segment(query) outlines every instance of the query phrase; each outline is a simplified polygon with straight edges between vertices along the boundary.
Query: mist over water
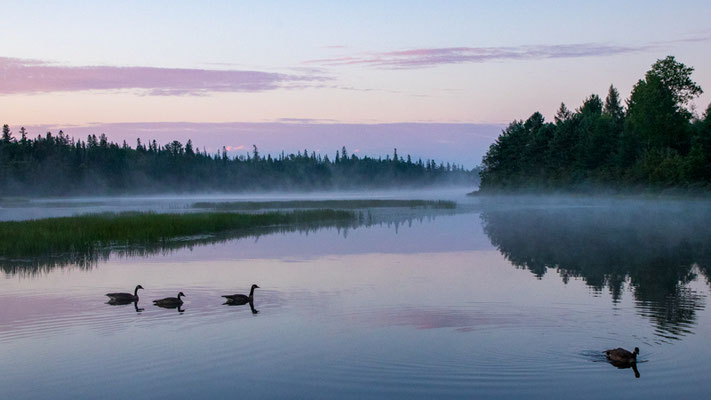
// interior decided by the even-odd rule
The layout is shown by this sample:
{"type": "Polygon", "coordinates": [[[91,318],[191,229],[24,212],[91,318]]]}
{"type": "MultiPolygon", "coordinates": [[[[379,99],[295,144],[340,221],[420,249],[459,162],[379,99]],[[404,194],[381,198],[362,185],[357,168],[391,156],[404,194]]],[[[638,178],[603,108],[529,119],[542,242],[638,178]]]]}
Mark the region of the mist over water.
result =
{"type": "Polygon", "coordinates": [[[619,302],[624,294],[633,295],[638,313],[655,323],[658,335],[665,339],[677,339],[682,335],[690,333],[689,326],[694,324],[696,312],[705,307],[705,297],[689,288],[689,284],[701,278],[708,283],[711,279],[711,230],[707,224],[711,219],[711,207],[707,201],[665,201],[623,200],[571,201],[553,202],[551,198],[527,207],[517,204],[521,199],[512,199],[513,203],[484,201],[485,205],[481,217],[483,227],[492,244],[516,267],[528,270],[538,279],[550,273],[556,274],[565,282],[575,278],[581,279],[596,293],[608,291],[614,302],[619,302]]]}
{"type": "Polygon", "coordinates": [[[363,199],[407,199],[472,201],[464,195],[473,189],[468,186],[452,186],[447,188],[400,190],[362,190],[319,192],[266,192],[244,193],[214,193],[195,195],[176,194],[133,196],[107,196],[44,198],[0,198],[0,221],[33,219],[70,216],[92,213],[134,211],[168,212],[175,213],[197,211],[190,206],[198,202],[264,201],[313,200],[331,199],[336,200],[363,199]]]}
{"type": "MultiPolygon", "coordinates": [[[[11,398],[93,398],[112,395],[175,398],[198,396],[223,397],[233,393],[262,398],[304,397],[313,398],[523,398],[599,398],[603,390],[624,398],[705,397],[711,390],[705,378],[711,370],[707,343],[711,333],[711,313],[708,308],[711,258],[711,208],[706,201],[555,197],[465,197],[462,191],[422,193],[400,192],[293,196],[282,199],[367,198],[449,199],[458,201],[455,210],[384,208],[363,210],[365,217],[346,226],[289,227],[237,235],[192,238],[150,249],[106,249],[83,264],[57,256],[24,265],[3,263],[0,297],[0,346],[8,356],[0,358],[0,385],[11,398]],[[607,362],[601,352],[610,347],[640,348],[637,379],[631,369],[619,369],[607,362]],[[137,306],[109,306],[103,293],[131,290],[138,282],[144,287],[137,306]],[[257,282],[253,313],[248,306],[224,307],[220,295],[245,292],[257,282]],[[182,312],[153,307],[150,300],[175,295],[180,290],[188,296],[182,312]]],[[[188,198],[71,199],[81,212],[124,204],[128,208],[190,212],[189,204],[200,201],[275,200],[272,196],[188,198]]]]}

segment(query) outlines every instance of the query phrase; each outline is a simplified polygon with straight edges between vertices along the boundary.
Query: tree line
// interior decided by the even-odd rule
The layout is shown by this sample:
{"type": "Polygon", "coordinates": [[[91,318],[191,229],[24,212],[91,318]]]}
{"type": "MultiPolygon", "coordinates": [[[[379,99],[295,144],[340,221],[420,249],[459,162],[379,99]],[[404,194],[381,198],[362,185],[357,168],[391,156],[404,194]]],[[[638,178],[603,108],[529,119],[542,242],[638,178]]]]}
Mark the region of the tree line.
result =
{"type": "Polygon", "coordinates": [[[451,184],[475,185],[478,180],[478,170],[467,170],[461,165],[418,160],[414,162],[409,155],[404,158],[395,152],[383,159],[349,154],[345,147],[336,152],[334,159],[305,150],[296,154],[262,155],[254,145],[251,154],[230,157],[225,147],[213,154],[195,148],[191,140],[184,144],[176,140],[161,146],[154,140],[144,144],[139,138],[134,147],[109,141],[105,134],[88,136],[86,140],[76,140],[60,131],[56,135],[50,132],[30,139],[25,128],[20,128],[17,136],[4,124],[0,146],[0,196],[27,195],[129,194],[133,193],[227,192],[274,190],[324,190],[370,188],[399,188],[451,184]]]}
{"type": "Polygon", "coordinates": [[[536,112],[525,121],[519,120],[512,122],[490,147],[482,161],[480,192],[544,190],[561,191],[583,191],[604,189],[615,191],[680,189],[686,191],[711,189],[711,104],[702,117],[695,116],[691,101],[703,91],[690,77],[694,69],[669,56],[655,62],[645,76],[635,84],[625,107],[621,104],[619,92],[611,85],[604,101],[596,94],[589,96],[578,109],[571,111],[562,103],[553,122],[546,122],[540,113],[536,112]]]}

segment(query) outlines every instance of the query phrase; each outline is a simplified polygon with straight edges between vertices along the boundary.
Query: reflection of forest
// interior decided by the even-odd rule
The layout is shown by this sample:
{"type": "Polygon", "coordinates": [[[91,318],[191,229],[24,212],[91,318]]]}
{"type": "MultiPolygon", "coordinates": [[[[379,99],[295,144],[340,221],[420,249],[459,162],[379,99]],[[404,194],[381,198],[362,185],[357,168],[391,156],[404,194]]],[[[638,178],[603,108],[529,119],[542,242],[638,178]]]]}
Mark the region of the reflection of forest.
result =
{"type": "Polygon", "coordinates": [[[704,298],[687,287],[688,283],[696,279],[699,271],[709,283],[711,262],[711,207],[692,203],[670,207],[659,205],[623,204],[601,207],[594,206],[578,207],[486,207],[481,214],[484,229],[492,243],[514,266],[527,269],[540,278],[550,269],[556,269],[565,283],[571,277],[579,277],[596,291],[609,290],[615,302],[620,300],[626,283],[634,296],[638,312],[655,323],[658,335],[667,338],[677,338],[689,332],[696,319],[695,312],[704,306],[704,298]]]}
{"type": "Polygon", "coordinates": [[[359,211],[356,221],[334,221],[302,223],[295,225],[270,227],[177,238],[150,245],[136,246],[119,246],[105,247],[88,251],[56,254],[47,254],[40,257],[17,259],[4,259],[0,257],[0,270],[8,275],[30,276],[50,272],[56,268],[75,267],[89,270],[99,263],[108,261],[111,256],[126,257],[159,255],[182,249],[223,243],[244,238],[258,238],[264,235],[294,233],[307,234],[321,229],[330,228],[336,229],[339,234],[346,237],[351,230],[377,225],[392,228],[397,232],[401,226],[410,226],[415,222],[421,223],[426,220],[432,220],[441,215],[451,215],[456,212],[451,209],[413,209],[409,208],[376,209],[359,211]]]}

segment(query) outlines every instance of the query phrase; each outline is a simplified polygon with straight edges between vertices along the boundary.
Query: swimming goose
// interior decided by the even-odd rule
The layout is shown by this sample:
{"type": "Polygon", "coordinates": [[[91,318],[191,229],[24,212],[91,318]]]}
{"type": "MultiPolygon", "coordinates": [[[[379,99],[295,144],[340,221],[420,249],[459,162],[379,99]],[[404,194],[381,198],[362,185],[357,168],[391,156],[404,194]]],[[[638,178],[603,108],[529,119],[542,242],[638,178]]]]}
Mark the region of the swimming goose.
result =
{"type": "Polygon", "coordinates": [[[178,307],[183,304],[181,296],[186,296],[180,291],[176,297],[169,297],[153,301],[154,305],[166,308],[173,308],[178,307]]]}
{"type": "Polygon", "coordinates": [[[139,299],[137,292],[140,289],[144,289],[140,284],[135,287],[134,294],[127,293],[123,292],[117,293],[109,293],[105,295],[109,297],[109,304],[128,304],[133,302],[137,302],[139,299]]]}
{"type": "Polygon", "coordinates": [[[246,304],[253,301],[254,289],[256,288],[260,288],[257,284],[252,284],[249,296],[243,294],[225,295],[221,296],[226,298],[226,303],[239,305],[246,304]]]}
{"type": "Polygon", "coordinates": [[[633,353],[625,349],[621,348],[606,350],[605,353],[606,357],[611,361],[619,363],[636,363],[636,358],[639,353],[639,348],[635,347],[633,353]]]}

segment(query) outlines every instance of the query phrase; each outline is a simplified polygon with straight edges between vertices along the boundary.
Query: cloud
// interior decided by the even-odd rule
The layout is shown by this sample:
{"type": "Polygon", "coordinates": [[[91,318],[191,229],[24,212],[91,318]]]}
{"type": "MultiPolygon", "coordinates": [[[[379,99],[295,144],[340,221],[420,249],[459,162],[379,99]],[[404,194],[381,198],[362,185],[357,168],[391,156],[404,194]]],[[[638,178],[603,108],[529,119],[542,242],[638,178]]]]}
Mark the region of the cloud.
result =
{"type": "Polygon", "coordinates": [[[282,123],[297,123],[308,124],[325,123],[329,123],[336,122],[335,120],[331,119],[324,119],[302,118],[280,118],[276,121],[282,123]]]}
{"type": "Polygon", "coordinates": [[[258,92],[287,87],[294,88],[306,82],[323,81],[329,79],[319,75],[309,74],[287,74],[256,71],[238,70],[186,69],[181,68],[98,66],[64,66],[51,64],[45,61],[0,57],[0,94],[35,93],[69,91],[138,89],[149,95],[171,96],[178,95],[202,95],[214,92],[258,92]]]}
{"type": "Polygon", "coordinates": [[[504,47],[468,47],[424,48],[396,51],[369,53],[363,55],[321,59],[306,61],[310,63],[328,65],[364,65],[378,68],[391,69],[409,69],[433,67],[438,65],[468,63],[480,63],[504,60],[534,60],[558,58],[572,58],[598,56],[607,56],[642,51],[652,47],[652,45],[632,46],[623,46],[594,43],[581,43],[577,44],[512,46],[504,47]]]}

